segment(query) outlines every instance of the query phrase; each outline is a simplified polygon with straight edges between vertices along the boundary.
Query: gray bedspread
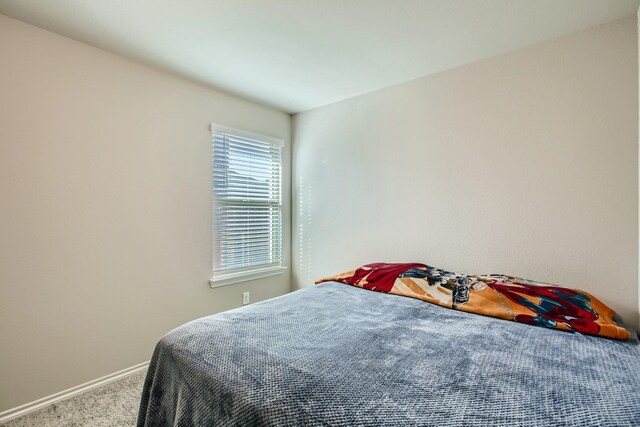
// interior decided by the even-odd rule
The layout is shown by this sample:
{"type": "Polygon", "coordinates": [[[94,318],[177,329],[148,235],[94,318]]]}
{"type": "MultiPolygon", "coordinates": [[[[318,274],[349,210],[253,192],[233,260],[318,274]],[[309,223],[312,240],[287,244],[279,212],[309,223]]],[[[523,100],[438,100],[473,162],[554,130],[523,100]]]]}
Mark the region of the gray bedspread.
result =
{"type": "Polygon", "coordinates": [[[541,328],[447,309],[414,299],[375,292],[336,283],[321,284],[274,299],[193,321],[172,331],[158,343],[145,381],[138,422],[138,426],[255,426],[259,425],[308,426],[380,426],[384,425],[457,426],[640,426],[640,347],[637,340],[624,342],[541,328]]]}

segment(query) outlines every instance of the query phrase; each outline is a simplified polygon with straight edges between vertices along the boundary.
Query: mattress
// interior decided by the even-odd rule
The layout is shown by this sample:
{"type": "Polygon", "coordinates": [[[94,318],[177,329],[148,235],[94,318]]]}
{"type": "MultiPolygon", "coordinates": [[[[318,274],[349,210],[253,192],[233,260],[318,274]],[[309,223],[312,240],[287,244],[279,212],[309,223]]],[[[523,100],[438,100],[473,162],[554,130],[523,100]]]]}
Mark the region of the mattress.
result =
{"type": "Polygon", "coordinates": [[[380,293],[336,283],[324,283],[270,300],[196,320],[173,330],[156,345],[144,386],[137,426],[226,426],[257,425],[352,426],[404,425],[437,426],[640,426],[640,347],[636,335],[626,342],[531,326],[448,309],[406,297],[380,293]]]}

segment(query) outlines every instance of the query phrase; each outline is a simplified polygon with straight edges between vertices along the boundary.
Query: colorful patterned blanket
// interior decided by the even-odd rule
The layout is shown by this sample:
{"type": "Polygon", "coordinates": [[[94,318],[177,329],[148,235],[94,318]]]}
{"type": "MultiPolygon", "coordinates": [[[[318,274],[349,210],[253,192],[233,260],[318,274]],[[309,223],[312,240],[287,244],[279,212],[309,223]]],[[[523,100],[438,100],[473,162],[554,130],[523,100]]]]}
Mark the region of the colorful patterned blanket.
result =
{"type": "Polygon", "coordinates": [[[629,340],[631,336],[627,330],[615,322],[613,310],[592,295],[582,290],[565,288],[522,278],[495,274],[482,276],[458,274],[442,270],[421,263],[371,263],[348,272],[317,280],[316,284],[329,281],[335,281],[375,291],[406,296],[454,309],[533,325],[570,331],[622,340],[629,340]]]}

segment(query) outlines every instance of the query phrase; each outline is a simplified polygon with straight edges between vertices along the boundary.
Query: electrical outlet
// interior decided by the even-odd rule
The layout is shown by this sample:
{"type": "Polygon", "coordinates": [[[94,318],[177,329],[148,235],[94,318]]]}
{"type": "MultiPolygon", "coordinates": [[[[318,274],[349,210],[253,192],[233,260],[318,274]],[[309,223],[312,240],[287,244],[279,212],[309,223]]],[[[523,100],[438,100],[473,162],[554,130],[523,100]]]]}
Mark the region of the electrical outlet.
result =
{"type": "Polygon", "coordinates": [[[249,304],[250,302],[250,292],[248,291],[244,292],[243,293],[242,304],[245,305],[249,304]]]}

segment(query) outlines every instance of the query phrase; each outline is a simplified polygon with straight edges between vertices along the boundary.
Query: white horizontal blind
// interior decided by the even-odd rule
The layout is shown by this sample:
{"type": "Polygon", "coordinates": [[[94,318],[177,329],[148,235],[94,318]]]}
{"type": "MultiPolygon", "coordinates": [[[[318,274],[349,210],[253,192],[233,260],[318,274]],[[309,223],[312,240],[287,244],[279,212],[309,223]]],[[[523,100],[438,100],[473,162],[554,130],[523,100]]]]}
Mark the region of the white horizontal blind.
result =
{"type": "Polygon", "coordinates": [[[281,157],[281,144],[271,141],[267,138],[248,136],[239,131],[217,130],[214,126],[213,131],[213,266],[214,272],[231,271],[281,265],[282,254],[281,157]]]}

